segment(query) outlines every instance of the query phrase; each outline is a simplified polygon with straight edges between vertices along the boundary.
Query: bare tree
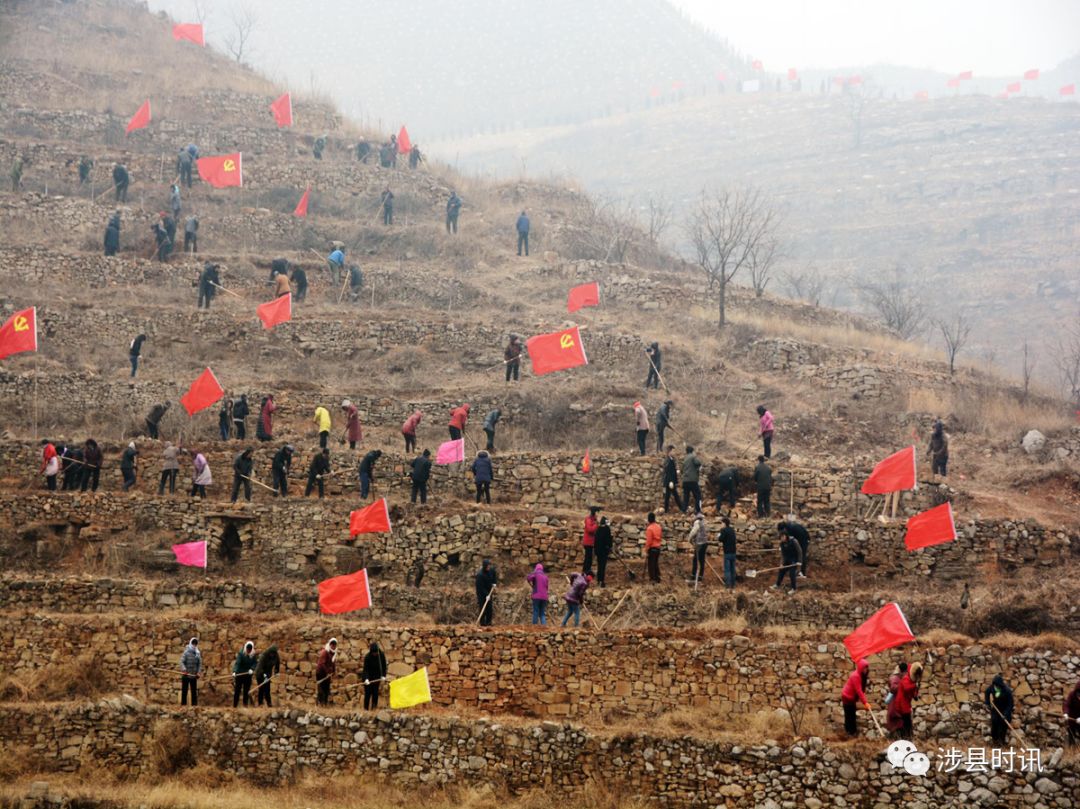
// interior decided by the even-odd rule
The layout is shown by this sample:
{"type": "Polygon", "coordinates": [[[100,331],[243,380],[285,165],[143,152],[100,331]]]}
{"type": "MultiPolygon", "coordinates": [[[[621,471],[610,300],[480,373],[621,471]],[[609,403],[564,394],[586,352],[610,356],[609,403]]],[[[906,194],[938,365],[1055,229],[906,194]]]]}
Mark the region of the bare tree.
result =
{"type": "Polygon", "coordinates": [[[1029,341],[1025,339],[1022,348],[1022,402],[1027,403],[1029,396],[1031,383],[1037,360],[1031,348],[1029,341]]]}
{"type": "Polygon", "coordinates": [[[862,145],[864,119],[867,111],[872,101],[880,97],[880,91],[864,82],[856,85],[845,84],[843,97],[847,114],[852,126],[853,138],[853,148],[858,148],[862,145]]]}
{"type": "Polygon", "coordinates": [[[777,215],[760,192],[754,188],[735,191],[728,190],[713,192],[703,191],[697,208],[690,216],[686,228],[695,261],[706,277],[710,291],[716,290],[718,294],[718,325],[722,328],[726,322],[726,287],[741,269],[749,265],[755,250],[760,250],[764,242],[773,238],[777,215]]]}
{"type": "Polygon", "coordinates": [[[647,211],[647,237],[653,247],[659,247],[665,233],[671,225],[673,217],[673,206],[662,196],[659,197],[649,197],[647,211]]]}
{"type": "Polygon", "coordinates": [[[229,16],[232,29],[224,37],[224,44],[229,54],[233,56],[236,62],[241,63],[248,47],[250,38],[258,23],[258,17],[253,7],[246,4],[239,4],[232,7],[229,16]]]}
{"type": "Polygon", "coordinates": [[[970,338],[971,322],[963,312],[957,312],[951,319],[936,319],[935,324],[941,332],[944,343],[949,364],[949,374],[954,375],[956,357],[966,346],[970,338]]]}
{"type": "Polygon", "coordinates": [[[762,240],[751,250],[747,266],[750,274],[751,282],[756,297],[761,298],[771,278],[773,267],[778,255],[778,247],[776,239],[771,236],[762,240]]]}
{"type": "Polygon", "coordinates": [[[210,10],[206,0],[191,0],[192,10],[192,15],[196,22],[203,25],[209,16],[210,10]]]}
{"type": "Polygon", "coordinates": [[[808,265],[803,270],[790,270],[783,273],[782,278],[789,293],[794,297],[815,306],[820,306],[827,290],[831,285],[830,279],[816,268],[808,265]]]}
{"type": "Polygon", "coordinates": [[[562,237],[568,257],[619,263],[626,261],[631,248],[637,243],[641,235],[638,225],[629,208],[619,208],[614,202],[586,198],[579,220],[575,225],[564,228],[562,237]]]}
{"type": "Polygon", "coordinates": [[[1066,396],[1080,409],[1080,321],[1074,320],[1073,324],[1063,330],[1056,339],[1052,348],[1051,354],[1058,372],[1063,391],[1066,396]]]}
{"type": "Polygon", "coordinates": [[[896,266],[890,279],[879,281],[862,281],[854,284],[858,295],[886,326],[903,339],[910,339],[921,333],[925,329],[927,318],[925,304],[919,292],[920,284],[912,281],[904,268],[896,266]]]}

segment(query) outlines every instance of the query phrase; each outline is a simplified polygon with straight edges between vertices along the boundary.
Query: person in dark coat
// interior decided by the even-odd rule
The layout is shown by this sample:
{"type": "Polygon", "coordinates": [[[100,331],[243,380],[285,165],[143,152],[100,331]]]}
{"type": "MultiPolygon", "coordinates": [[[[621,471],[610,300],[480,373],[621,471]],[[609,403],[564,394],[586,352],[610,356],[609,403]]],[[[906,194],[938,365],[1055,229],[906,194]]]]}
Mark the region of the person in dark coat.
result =
{"type": "Polygon", "coordinates": [[[77,447],[66,447],[62,457],[63,479],[62,490],[74,491],[78,488],[81,477],[81,472],[84,467],[83,462],[84,457],[82,448],[77,447]]]}
{"type": "Polygon", "coordinates": [[[151,227],[157,247],[157,257],[159,262],[166,262],[172,245],[166,230],[160,223],[154,223],[151,227]]]}
{"type": "Polygon", "coordinates": [[[162,404],[158,404],[153,407],[146,417],[145,422],[148,434],[150,438],[155,439],[159,438],[159,426],[161,421],[171,406],[171,401],[167,401],[162,404]]]}
{"type": "Polygon", "coordinates": [[[687,446],[681,468],[684,512],[688,513],[691,505],[691,495],[694,499],[694,507],[696,511],[700,512],[702,505],[702,495],[699,482],[702,463],[695,454],[693,446],[687,446]]]}
{"type": "Polygon", "coordinates": [[[1067,745],[1071,748],[1080,746],[1080,679],[1066,696],[1063,702],[1062,711],[1063,719],[1066,725],[1066,731],[1067,745]]]}
{"type": "Polygon", "coordinates": [[[364,700],[363,704],[364,710],[376,710],[378,706],[380,688],[387,675],[387,663],[385,655],[377,643],[372,642],[364,659],[362,674],[364,685],[364,700]]]}
{"type": "Polygon", "coordinates": [[[719,512],[722,507],[722,503],[725,493],[727,496],[729,509],[735,507],[737,500],[737,492],[739,481],[738,469],[734,466],[729,466],[720,470],[717,479],[717,496],[716,507],[719,512]]]}
{"type": "Polygon", "coordinates": [[[126,492],[136,484],[137,464],[137,460],[138,452],[134,442],[130,442],[122,454],[120,467],[123,479],[123,491],[126,492]]]}
{"type": "Polygon", "coordinates": [[[135,378],[141,353],[141,349],[143,344],[148,337],[144,334],[138,334],[131,342],[129,346],[129,359],[131,366],[131,378],[135,378]]]}
{"type": "Polygon", "coordinates": [[[381,450],[372,450],[365,454],[359,465],[358,470],[361,499],[367,499],[371,486],[374,481],[374,467],[376,462],[381,458],[382,454],[381,450]]]}
{"type": "Polygon", "coordinates": [[[117,202],[127,202],[127,194],[130,182],[130,176],[125,166],[119,163],[115,163],[112,174],[115,190],[115,198],[117,202]]]}
{"type": "Polygon", "coordinates": [[[360,301],[360,296],[363,286],[363,273],[358,265],[352,264],[349,268],[348,272],[349,282],[350,300],[355,303],[360,301]]]}
{"type": "Polygon", "coordinates": [[[427,496],[427,485],[431,474],[432,464],[430,457],[430,450],[425,449],[422,454],[413,460],[410,465],[410,475],[412,483],[411,492],[411,502],[416,503],[419,494],[421,504],[426,504],[427,496]]]}
{"type": "Polygon", "coordinates": [[[595,533],[594,544],[594,552],[596,559],[596,580],[600,587],[605,587],[606,565],[611,553],[613,543],[611,528],[606,517],[601,517],[595,533]]]}
{"type": "Polygon", "coordinates": [[[645,351],[650,361],[646,383],[645,385],[646,389],[652,387],[655,389],[659,389],[659,373],[662,368],[662,355],[658,342],[653,342],[645,351]]]}
{"type": "Polygon", "coordinates": [[[758,455],[758,462],[753,474],[753,479],[756,486],[757,496],[757,517],[766,518],[771,514],[771,506],[770,502],[773,483],[771,467],[767,463],[764,455],[758,455]]]}
{"type": "Polygon", "coordinates": [[[245,440],[246,436],[246,418],[250,412],[249,406],[246,398],[246,394],[241,394],[241,396],[233,402],[232,413],[233,428],[237,440],[245,440]]]}
{"type": "Polygon", "coordinates": [[[85,443],[83,453],[84,464],[82,471],[80,490],[84,492],[89,488],[96,493],[98,487],[103,455],[97,442],[92,438],[88,438],[85,443]]]}
{"type": "Polygon", "coordinates": [[[459,214],[462,204],[462,200],[456,193],[456,191],[452,191],[446,206],[446,227],[447,233],[456,234],[458,229],[458,220],[459,214]]]}
{"type": "Polygon", "coordinates": [[[320,652],[317,659],[316,673],[317,695],[317,704],[325,706],[330,704],[331,681],[336,671],[337,639],[331,638],[320,652]]]}
{"type": "Polygon", "coordinates": [[[478,607],[481,611],[480,626],[491,626],[493,619],[493,592],[497,586],[498,580],[497,572],[489,559],[483,559],[481,570],[475,576],[475,588],[478,607]]]}
{"type": "Polygon", "coordinates": [[[84,185],[89,182],[91,173],[94,166],[94,160],[86,156],[81,156],[78,166],[79,185],[84,185]]]}
{"type": "Polygon", "coordinates": [[[229,440],[231,430],[232,418],[231,412],[232,410],[232,400],[227,396],[222,399],[222,405],[219,414],[219,430],[222,442],[229,440]]]}
{"type": "Polygon", "coordinates": [[[949,443],[948,438],[944,431],[944,426],[942,420],[937,420],[934,424],[932,433],[926,454],[931,458],[933,475],[947,476],[947,466],[949,458],[949,443]]]}
{"type": "Polygon", "coordinates": [[[486,449],[489,453],[495,450],[494,442],[496,430],[496,426],[501,417],[501,409],[496,408],[488,412],[483,423],[482,428],[487,437],[486,449]]]}
{"type": "Polygon", "coordinates": [[[253,469],[253,448],[246,448],[235,456],[233,467],[234,474],[231,498],[232,504],[237,502],[241,484],[244,489],[245,500],[250,502],[252,493],[251,480],[253,469]]]}
{"type": "Polygon", "coordinates": [[[394,195],[388,186],[381,194],[380,198],[383,214],[383,224],[389,226],[393,224],[393,207],[394,195]]]}
{"type": "Polygon", "coordinates": [[[104,252],[104,256],[115,256],[119,250],[120,244],[120,227],[110,219],[106,229],[103,242],[104,252]]]}
{"type": "Polygon", "coordinates": [[[366,164],[367,159],[371,152],[372,151],[371,146],[365,139],[361,139],[356,145],[356,159],[360,162],[366,164]]]}
{"type": "Polygon", "coordinates": [[[180,183],[190,189],[193,181],[193,168],[194,158],[188,149],[184,148],[178,152],[176,164],[176,171],[180,179],[180,183]]]}
{"type": "Polygon", "coordinates": [[[209,309],[212,301],[220,284],[219,270],[219,266],[206,261],[199,277],[198,284],[198,308],[204,308],[209,309]]]}
{"type": "Polygon", "coordinates": [[[725,586],[729,589],[734,589],[736,581],[737,539],[736,534],[729,517],[724,516],[720,519],[724,527],[720,531],[718,542],[722,547],[723,557],[725,586]]]}
{"type": "Polygon", "coordinates": [[[523,351],[523,346],[519,336],[511,333],[508,344],[504,352],[505,377],[507,382],[511,381],[511,377],[515,381],[519,381],[521,358],[523,351]]]}
{"type": "Polygon", "coordinates": [[[655,419],[655,423],[657,434],[657,452],[662,452],[664,445],[664,435],[667,428],[670,424],[671,409],[673,406],[673,400],[665,400],[658,410],[655,419]]]}
{"type": "Polygon", "coordinates": [[[1006,744],[1009,726],[1012,720],[1014,707],[1014,697],[1012,689],[1006,684],[1002,674],[997,674],[993,679],[991,685],[985,690],[984,701],[990,713],[990,724],[992,741],[1001,748],[1006,744]]]}
{"type": "Polygon", "coordinates": [[[529,256],[529,236],[531,225],[529,218],[525,210],[522,210],[516,222],[517,242],[517,255],[521,257],[523,247],[525,256],[529,256]]]}
{"type": "Polygon", "coordinates": [[[233,709],[237,708],[242,695],[244,707],[250,706],[252,702],[250,695],[253,674],[257,663],[254,642],[248,641],[237,654],[232,670],[234,687],[233,700],[233,709]]]}
{"type": "Polygon", "coordinates": [[[296,286],[296,292],[293,300],[298,302],[305,300],[308,289],[308,281],[306,273],[301,267],[294,267],[290,274],[291,280],[296,286]]]}
{"type": "Polygon", "coordinates": [[[417,169],[419,165],[424,159],[417,145],[413,145],[409,152],[408,161],[409,168],[413,170],[417,169]]]}
{"type": "Polygon", "coordinates": [[[184,252],[194,254],[198,252],[198,240],[199,220],[197,215],[191,214],[186,218],[184,229],[184,252]]]}
{"type": "Polygon", "coordinates": [[[265,703],[267,707],[272,707],[271,688],[270,679],[280,673],[281,663],[277,645],[271,645],[259,655],[254,672],[254,678],[257,685],[257,703],[260,707],[265,703]]]}
{"type": "Polygon", "coordinates": [[[480,450],[470,468],[474,476],[474,481],[476,489],[476,503],[480,503],[482,494],[485,498],[487,504],[491,504],[490,486],[493,479],[493,468],[491,460],[487,452],[480,450]]]}
{"type": "Polygon", "coordinates": [[[307,483],[304,496],[308,497],[317,484],[320,499],[324,498],[324,480],[325,476],[329,475],[331,470],[330,463],[330,449],[324,448],[317,452],[313,457],[309,466],[307,483]]]}
{"type": "Polygon", "coordinates": [[[802,525],[794,521],[788,520],[782,521],[777,525],[778,534],[782,536],[786,534],[791,536],[799,543],[801,554],[801,569],[798,577],[805,578],[808,564],[808,550],[810,539],[809,531],[802,525]]]}
{"type": "Polygon", "coordinates": [[[794,593],[796,589],[796,572],[801,561],[801,550],[797,541],[791,535],[783,534],[780,542],[781,566],[777,574],[777,580],[771,589],[779,589],[785,576],[790,576],[790,592],[794,593]]]}
{"type": "Polygon", "coordinates": [[[668,445],[663,470],[664,511],[668,512],[670,500],[673,496],[677,507],[680,512],[684,511],[684,505],[680,497],[678,486],[678,465],[674,455],[674,445],[668,445]]]}
{"type": "Polygon", "coordinates": [[[275,496],[288,497],[288,478],[294,451],[293,445],[286,444],[279,449],[272,458],[272,480],[275,496]]]}

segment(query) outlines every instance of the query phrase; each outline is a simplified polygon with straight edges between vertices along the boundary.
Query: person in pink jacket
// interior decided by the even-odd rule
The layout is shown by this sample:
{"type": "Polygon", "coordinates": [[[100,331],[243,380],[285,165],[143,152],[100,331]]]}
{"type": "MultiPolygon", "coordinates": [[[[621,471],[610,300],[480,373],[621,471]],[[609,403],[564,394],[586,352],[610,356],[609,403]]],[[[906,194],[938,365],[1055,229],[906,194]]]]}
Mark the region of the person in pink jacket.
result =
{"type": "Polygon", "coordinates": [[[546,609],[548,602],[548,591],[549,581],[542,564],[537,563],[533,572],[526,576],[526,580],[532,589],[531,599],[532,603],[532,624],[546,626],[546,609]]]}
{"type": "Polygon", "coordinates": [[[771,446],[774,433],[774,418],[770,411],[763,405],[759,405],[755,410],[759,416],[759,433],[763,442],[763,454],[766,459],[771,458],[771,446]]]}
{"type": "Polygon", "coordinates": [[[639,401],[634,403],[634,411],[636,422],[636,433],[639,452],[642,456],[646,454],[646,441],[649,431],[649,415],[640,401],[639,401]]]}
{"type": "Polygon", "coordinates": [[[412,415],[408,417],[402,425],[401,431],[404,437],[405,443],[405,451],[408,453],[414,451],[416,447],[416,434],[418,426],[422,418],[422,412],[419,410],[415,410],[412,415]]]}

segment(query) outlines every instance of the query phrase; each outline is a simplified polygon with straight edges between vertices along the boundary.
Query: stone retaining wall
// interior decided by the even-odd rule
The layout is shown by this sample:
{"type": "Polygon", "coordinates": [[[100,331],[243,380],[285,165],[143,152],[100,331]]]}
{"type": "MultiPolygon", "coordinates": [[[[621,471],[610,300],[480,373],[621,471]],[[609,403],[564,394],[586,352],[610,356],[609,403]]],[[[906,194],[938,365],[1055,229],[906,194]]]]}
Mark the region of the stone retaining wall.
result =
{"type": "Polygon", "coordinates": [[[979,773],[930,771],[925,777],[908,776],[862,746],[829,746],[816,737],[783,748],[775,744],[745,745],[642,734],[599,735],[573,725],[550,722],[517,725],[401,712],[371,714],[277,710],[245,715],[216,710],[180,711],[145,706],[126,698],[48,710],[14,707],[0,708],[0,737],[8,748],[31,751],[43,771],[78,772],[84,767],[106,767],[120,779],[161,776],[158,759],[147,752],[155,742],[170,738],[169,749],[189,751],[193,765],[207,765],[264,785],[283,785],[313,774],[325,778],[353,774],[406,786],[435,785],[487,786],[517,794],[534,790],[558,796],[577,795],[595,780],[621,793],[643,797],[666,809],[708,806],[766,809],[819,809],[827,805],[884,809],[898,805],[946,808],[1024,803],[1034,809],[1065,809],[1080,802],[1080,771],[1054,750],[1042,751],[1043,772],[979,773]]]}
{"type": "MultiPolygon", "coordinates": [[[[693,632],[500,629],[487,631],[471,627],[390,627],[322,619],[273,621],[274,616],[195,616],[179,618],[105,614],[96,616],[38,615],[0,619],[0,641],[9,654],[0,663],[0,674],[20,679],[40,669],[93,665],[110,693],[122,691],[165,704],[178,700],[175,676],[147,670],[147,666],[173,667],[189,637],[199,636],[205,668],[206,704],[223,704],[232,694],[230,671],[237,651],[250,639],[261,649],[274,642],[280,649],[286,674],[273,690],[292,703],[313,700],[314,665],[319,650],[331,635],[340,639],[337,701],[350,704],[359,694],[346,684],[355,683],[369,640],[378,639],[386,652],[392,677],[428,666],[435,705],[538,717],[571,717],[593,720],[631,716],[645,718],[688,707],[736,722],[793,700],[834,728],[841,718],[839,694],[852,666],[846,648],[836,640],[774,640],[765,635],[716,637],[693,632]]],[[[999,671],[1014,685],[1018,707],[1017,720],[1033,743],[1044,744],[1060,735],[1060,702],[1080,678],[1080,656],[1033,649],[1003,650],[993,647],[931,646],[933,662],[924,680],[914,719],[920,737],[980,738],[987,731],[981,692],[999,671]]],[[[894,661],[915,652],[898,650],[873,658],[871,700],[879,708],[894,661]]],[[[552,599],[552,623],[561,610],[557,597],[552,599]]]]}

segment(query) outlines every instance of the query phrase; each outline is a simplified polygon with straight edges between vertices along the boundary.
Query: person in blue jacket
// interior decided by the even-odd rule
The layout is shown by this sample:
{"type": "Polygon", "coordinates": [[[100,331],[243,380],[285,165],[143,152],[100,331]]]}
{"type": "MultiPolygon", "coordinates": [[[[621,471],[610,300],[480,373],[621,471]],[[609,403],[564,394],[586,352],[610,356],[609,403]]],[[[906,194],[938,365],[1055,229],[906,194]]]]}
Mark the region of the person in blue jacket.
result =
{"type": "Polygon", "coordinates": [[[517,251],[517,255],[521,257],[523,246],[525,256],[529,256],[529,243],[530,221],[524,209],[516,221],[516,228],[518,236],[517,251]]]}
{"type": "Polygon", "coordinates": [[[480,450],[469,470],[473,473],[476,490],[476,503],[480,503],[482,494],[486,499],[486,503],[491,504],[490,485],[493,479],[493,467],[490,457],[486,451],[480,450]]]}

